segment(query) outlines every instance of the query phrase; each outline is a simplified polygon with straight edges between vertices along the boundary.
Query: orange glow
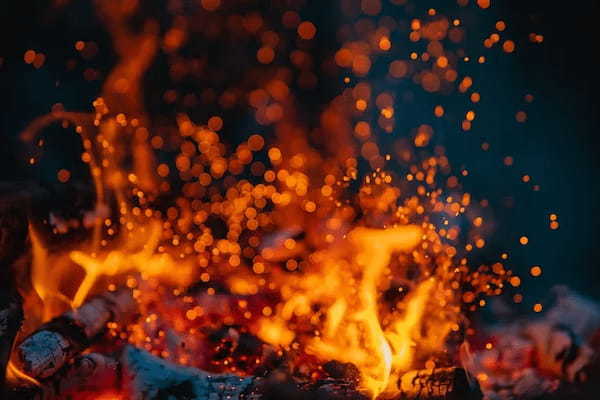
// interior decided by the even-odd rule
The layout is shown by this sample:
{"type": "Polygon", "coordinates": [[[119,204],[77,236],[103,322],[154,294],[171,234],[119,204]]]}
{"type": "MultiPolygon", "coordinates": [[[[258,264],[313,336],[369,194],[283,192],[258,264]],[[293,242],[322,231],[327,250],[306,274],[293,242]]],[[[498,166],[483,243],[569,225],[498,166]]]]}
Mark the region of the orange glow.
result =
{"type": "Polygon", "coordinates": [[[386,37],[384,35],[379,41],[379,48],[384,51],[386,51],[390,50],[392,45],[390,40],[386,37]]]}
{"type": "Polygon", "coordinates": [[[260,63],[264,64],[268,64],[272,62],[274,60],[275,54],[274,50],[270,47],[266,46],[260,48],[257,53],[257,58],[260,63]]]}
{"type": "Polygon", "coordinates": [[[515,44],[513,41],[509,40],[508,40],[503,43],[503,49],[506,53],[510,53],[514,52],[515,48],[515,44]]]}
{"type": "Polygon", "coordinates": [[[298,34],[302,39],[309,40],[314,38],[317,32],[316,26],[311,22],[310,21],[307,21],[303,22],[299,25],[297,30],[298,34]]]}
{"type": "Polygon", "coordinates": [[[532,268],[531,266],[530,272],[533,277],[537,277],[541,276],[542,272],[542,268],[539,266],[533,266],[532,268]]]}
{"type": "Polygon", "coordinates": [[[477,0],[477,2],[478,6],[484,9],[485,9],[489,8],[491,4],[491,0],[477,0]]]}

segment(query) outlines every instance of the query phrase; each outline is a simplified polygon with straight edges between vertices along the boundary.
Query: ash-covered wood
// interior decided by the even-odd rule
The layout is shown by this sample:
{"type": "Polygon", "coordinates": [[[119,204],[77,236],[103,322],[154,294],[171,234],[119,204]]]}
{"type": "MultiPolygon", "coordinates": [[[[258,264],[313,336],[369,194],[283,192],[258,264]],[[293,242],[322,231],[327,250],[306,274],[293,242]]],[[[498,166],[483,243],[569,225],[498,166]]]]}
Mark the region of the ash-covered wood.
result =
{"type": "Polygon", "coordinates": [[[29,383],[22,386],[10,388],[3,399],[12,400],[62,400],[66,399],[91,400],[97,399],[99,394],[111,388],[117,391],[120,387],[120,361],[112,356],[94,353],[84,355],[79,356],[73,360],[50,380],[43,381],[36,385],[29,383]]]}
{"type": "Polygon", "coordinates": [[[119,383],[120,366],[118,360],[112,357],[106,355],[95,353],[90,353],[77,358],[64,369],[60,374],[59,379],[53,380],[51,384],[46,387],[44,399],[55,400],[64,399],[76,395],[80,398],[94,396],[98,393],[99,389],[103,389],[117,387],[119,383]]]}
{"type": "MultiPolygon", "coordinates": [[[[116,393],[129,400],[282,400],[369,400],[368,396],[357,390],[357,379],[350,377],[344,372],[344,378],[327,378],[310,381],[295,378],[285,369],[271,371],[268,375],[261,377],[254,376],[246,377],[230,374],[214,374],[194,368],[174,364],[133,346],[125,346],[120,356],[93,353],[77,357],[52,377],[43,381],[41,386],[14,388],[6,398],[10,400],[55,400],[72,398],[91,400],[109,393],[116,393]]],[[[461,368],[447,368],[431,371],[413,371],[404,375],[401,382],[403,394],[395,400],[409,399],[414,400],[480,400],[482,396],[475,381],[469,381],[461,368]]]]}
{"type": "Polygon", "coordinates": [[[108,322],[114,322],[121,323],[129,321],[136,310],[136,303],[130,290],[123,289],[115,292],[109,292],[91,299],[79,308],[69,311],[45,324],[21,343],[16,350],[16,361],[20,369],[28,375],[37,379],[47,378],[55,373],[77,354],[88,346],[94,338],[103,332],[108,322]]]}
{"type": "Polygon", "coordinates": [[[401,392],[400,399],[405,400],[478,400],[484,398],[476,380],[468,377],[464,369],[453,367],[451,368],[442,368],[431,370],[416,370],[405,373],[400,379],[399,386],[401,392]]]}
{"type": "Polygon", "coordinates": [[[255,378],[232,375],[211,374],[192,368],[176,365],[156,357],[143,350],[129,346],[124,350],[121,362],[126,391],[132,400],[144,400],[165,398],[186,399],[193,400],[198,399],[212,399],[216,400],[223,399],[240,399],[241,395],[251,386],[255,378]]]}
{"type": "Polygon", "coordinates": [[[76,398],[80,400],[95,400],[99,394],[110,388],[119,389],[120,385],[120,363],[116,358],[106,355],[95,353],[91,353],[77,357],[73,360],[50,380],[42,382],[38,385],[31,385],[14,388],[6,393],[6,399],[11,400],[59,400],[76,398]]]}

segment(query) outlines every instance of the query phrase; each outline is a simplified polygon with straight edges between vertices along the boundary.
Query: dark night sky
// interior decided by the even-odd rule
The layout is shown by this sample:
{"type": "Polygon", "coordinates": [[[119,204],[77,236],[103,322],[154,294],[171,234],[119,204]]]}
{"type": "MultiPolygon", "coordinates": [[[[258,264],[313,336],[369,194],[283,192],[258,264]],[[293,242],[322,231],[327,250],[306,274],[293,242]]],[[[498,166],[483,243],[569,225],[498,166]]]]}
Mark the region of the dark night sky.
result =
{"type": "MultiPolygon", "coordinates": [[[[545,267],[543,279],[527,282],[534,297],[542,299],[547,288],[555,283],[565,283],[600,298],[600,263],[596,250],[600,235],[600,180],[597,176],[600,159],[597,155],[599,126],[598,69],[595,59],[599,7],[597,0],[574,0],[570,2],[535,0],[492,1],[491,15],[508,22],[508,35],[524,43],[530,31],[544,34],[544,45],[524,46],[511,56],[490,60],[493,64],[481,73],[482,94],[493,93],[497,98],[483,98],[479,113],[482,117],[469,139],[451,140],[446,144],[452,163],[465,165],[473,172],[465,182],[466,188],[476,196],[498,199],[513,195],[516,207],[507,210],[499,205],[496,214],[498,229],[492,249],[512,249],[511,267],[524,272],[531,265],[540,264],[545,267]],[[528,123],[519,127],[510,117],[523,106],[522,95],[532,93],[536,100],[528,109],[528,123]],[[543,189],[535,193],[518,181],[522,173],[529,173],[543,189]],[[549,232],[546,215],[551,212],[558,213],[561,226],[557,232],[549,232]],[[521,234],[527,234],[532,240],[526,249],[514,245],[521,234]],[[514,156],[516,165],[509,170],[501,165],[505,155],[514,156]],[[490,152],[484,153],[478,150],[483,139],[491,143],[490,152]]],[[[23,53],[35,45],[55,58],[66,57],[73,52],[73,31],[81,38],[108,38],[95,19],[88,1],[79,0],[67,8],[66,14],[48,14],[47,0],[10,1],[0,15],[0,56],[3,60],[0,70],[0,180],[42,179],[55,176],[60,163],[74,162],[59,158],[46,164],[47,171],[32,172],[23,161],[23,147],[16,139],[17,133],[33,118],[48,111],[51,104],[61,100],[67,108],[86,109],[99,90],[99,83],[79,85],[77,78],[50,67],[35,71],[22,61],[23,53]],[[60,100],[56,100],[55,79],[61,79],[60,100]]],[[[77,153],[78,142],[68,140],[55,145],[56,154],[77,153]]],[[[112,57],[108,52],[103,60],[109,65],[112,57]]]]}

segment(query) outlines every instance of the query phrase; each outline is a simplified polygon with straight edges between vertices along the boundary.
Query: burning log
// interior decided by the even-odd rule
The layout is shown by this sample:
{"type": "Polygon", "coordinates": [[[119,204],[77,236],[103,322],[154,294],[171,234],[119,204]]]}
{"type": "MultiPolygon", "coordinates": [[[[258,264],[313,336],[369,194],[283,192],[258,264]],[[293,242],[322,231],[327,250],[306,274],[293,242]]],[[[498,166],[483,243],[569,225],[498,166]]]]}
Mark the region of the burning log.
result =
{"type": "MultiPolygon", "coordinates": [[[[287,374],[277,370],[273,371],[266,377],[242,377],[234,375],[226,375],[212,374],[193,368],[178,366],[153,356],[145,351],[132,347],[126,347],[122,358],[121,367],[124,375],[121,379],[125,382],[126,390],[131,399],[140,400],[159,398],[171,398],[197,400],[203,399],[278,400],[282,398],[304,400],[365,400],[369,398],[357,390],[356,380],[328,378],[311,382],[297,382],[287,374]]],[[[463,368],[447,368],[431,371],[410,371],[401,378],[401,394],[398,400],[482,400],[482,394],[475,379],[469,380],[463,368]]]]}
{"type": "Polygon", "coordinates": [[[12,388],[6,395],[10,400],[57,400],[75,397],[80,400],[89,399],[96,399],[98,393],[108,387],[118,387],[119,369],[119,362],[115,358],[97,353],[91,353],[76,358],[69,365],[54,376],[48,381],[44,382],[37,386],[24,386],[12,388]]]}
{"type": "Polygon", "coordinates": [[[479,385],[475,379],[469,379],[464,369],[453,367],[451,368],[443,368],[431,370],[415,370],[405,373],[401,378],[399,384],[401,394],[399,399],[406,400],[479,400],[483,398],[479,385]]]}
{"type": "Polygon", "coordinates": [[[119,363],[117,360],[111,357],[97,353],[90,353],[77,358],[65,370],[61,372],[58,380],[53,380],[52,384],[46,387],[44,393],[44,398],[49,400],[68,398],[76,394],[80,398],[88,397],[91,399],[96,397],[99,388],[114,387],[117,383],[119,363]]]}
{"type": "Polygon", "coordinates": [[[28,375],[37,379],[47,378],[54,374],[79,352],[88,347],[91,341],[103,332],[108,322],[113,321],[119,323],[128,321],[137,308],[130,290],[121,290],[114,292],[109,292],[93,298],[79,308],[69,311],[45,324],[34,333],[25,339],[16,349],[16,362],[19,368],[28,375]]]}
{"type": "Polygon", "coordinates": [[[57,400],[74,397],[81,400],[91,400],[108,391],[124,395],[127,399],[138,400],[170,398],[191,400],[198,399],[241,399],[243,394],[250,386],[256,378],[245,378],[233,375],[212,374],[193,368],[176,365],[152,355],[144,350],[127,345],[124,349],[120,359],[96,353],[92,353],[78,357],[62,370],[44,382],[40,386],[15,388],[9,394],[9,398],[16,400],[57,400]]]}
{"type": "MultiPolygon", "coordinates": [[[[243,377],[231,374],[214,374],[194,368],[177,365],[152,355],[146,351],[132,346],[126,346],[119,358],[93,353],[77,357],[58,373],[43,382],[41,386],[17,389],[10,393],[9,399],[30,400],[59,400],[75,395],[77,399],[91,400],[106,392],[115,393],[132,400],[168,399],[202,400],[206,399],[251,400],[279,400],[283,398],[291,400],[365,400],[369,398],[356,389],[356,380],[330,378],[309,382],[298,382],[284,372],[275,370],[265,377],[243,377]]],[[[431,371],[411,371],[401,378],[402,393],[398,400],[478,400],[482,398],[476,382],[469,382],[464,371],[458,367],[431,371]]]]}
{"type": "Polygon", "coordinates": [[[234,375],[209,374],[194,368],[185,367],[173,364],[152,355],[143,350],[129,346],[124,349],[121,365],[126,390],[130,395],[129,399],[138,400],[160,398],[195,399],[239,399],[246,390],[252,385],[254,378],[245,378],[234,375]]]}
{"type": "Polygon", "coordinates": [[[6,400],[58,400],[68,398],[76,398],[82,400],[91,400],[97,398],[97,394],[105,388],[116,383],[114,380],[118,375],[116,371],[119,362],[109,357],[96,353],[92,353],[78,358],[67,368],[53,376],[52,380],[38,385],[33,385],[29,384],[22,386],[11,387],[6,393],[6,400]]]}

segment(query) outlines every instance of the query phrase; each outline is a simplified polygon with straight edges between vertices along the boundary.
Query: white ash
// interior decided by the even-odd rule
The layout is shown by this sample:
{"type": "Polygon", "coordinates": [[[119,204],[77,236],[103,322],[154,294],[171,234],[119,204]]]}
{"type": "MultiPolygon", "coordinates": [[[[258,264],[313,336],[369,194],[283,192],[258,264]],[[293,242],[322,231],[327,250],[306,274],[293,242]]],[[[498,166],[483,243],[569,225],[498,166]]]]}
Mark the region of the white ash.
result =
{"type": "Polygon", "coordinates": [[[21,357],[21,363],[25,366],[27,371],[35,371],[35,375],[40,378],[46,378],[55,373],[58,368],[64,364],[64,358],[70,346],[69,341],[58,333],[44,330],[36,333],[35,340],[26,340],[19,346],[21,357]]]}
{"type": "Polygon", "coordinates": [[[17,359],[20,368],[27,374],[35,378],[48,378],[58,371],[71,359],[88,346],[90,341],[102,332],[109,321],[122,322],[128,321],[135,312],[137,304],[133,298],[130,290],[121,290],[116,292],[109,292],[91,299],[79,308],[69,311],[45,325],[25,339],[16,349],[17,359]]]}
{"type": "Polygon", "coordinates": [[[239,399],[242,394],[253,382],[253,378],[245,378],[233,375],[209,374],[194,368],[185,367],[173,364],[154,356],[143,350],[128,345],[123,352],[122,364],[123,372],[125,376],[131,400],[146,400],[155,399],[159,395],[166,399],[177,398],[169,392],[185,391],[186,398],[193,400],[219,400],[223,399],[234,400],[239,399]]]}

